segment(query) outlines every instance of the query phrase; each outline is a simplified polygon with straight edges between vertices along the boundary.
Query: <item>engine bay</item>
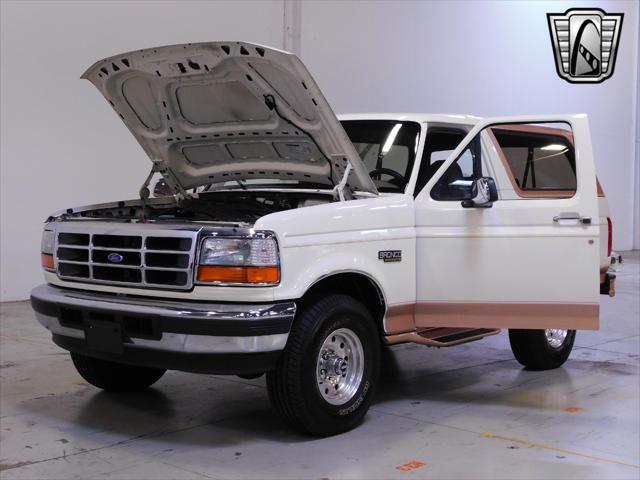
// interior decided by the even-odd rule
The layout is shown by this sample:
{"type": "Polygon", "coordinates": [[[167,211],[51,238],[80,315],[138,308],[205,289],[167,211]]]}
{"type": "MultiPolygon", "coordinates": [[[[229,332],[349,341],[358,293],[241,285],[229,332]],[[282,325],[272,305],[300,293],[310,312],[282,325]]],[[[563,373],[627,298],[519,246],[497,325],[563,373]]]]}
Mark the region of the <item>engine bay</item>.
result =
{"type": "Polygon", "coordinates": [[[115,203],[68,209],[52,215],[48,220],[73,220],[78,219],[107,220],[129,222],[173,222],[180,221],[189,222],[253,224],[260,218],[271,213],[332,202],[332,196],[318,192],[291,192],[256,190],[205,192],[193,197],[176,200],[169,198],[123,201],[115,203]]]}

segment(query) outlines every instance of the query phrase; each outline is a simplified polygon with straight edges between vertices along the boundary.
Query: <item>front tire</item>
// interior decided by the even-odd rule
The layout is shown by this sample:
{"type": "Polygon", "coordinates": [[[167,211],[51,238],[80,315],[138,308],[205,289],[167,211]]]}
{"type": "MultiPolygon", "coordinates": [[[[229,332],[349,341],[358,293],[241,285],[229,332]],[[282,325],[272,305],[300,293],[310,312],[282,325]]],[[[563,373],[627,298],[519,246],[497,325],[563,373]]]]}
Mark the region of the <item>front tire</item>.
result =
{"type": "Polygon", "coordinates": [[[576,334],[575,330],[548,329],[546,330],[519,330],[513,329],[509,331],[509,338],[512,351],[519,363],[528,368],[535,370],[545,370],[557,368],[564,364],[568,358],[572,350],[576,334]]]}
{"type": "Polygon", "coordinates": [[[95,358],[75,353],[71,353],[71,357],[74,365],[80,375],[88,382],[93,385],[106,391],[119,392],[131,392],[144,390],[150,386],[162,377],[166,370],[154,368],[129,365],[119,363],[95,358]]]}
{"type": "Polygon", "coordinates": [[[370,313],[361,303],[346,295],[329,295],[312,303],[304,309],[294,323],[285,349],[278,363],[276,370],[267,374],[267,384],[270,401],[282,418],[296,429],[318,436],[330,436],[350,430],[360,423],[369,408],[378,379],[380,363],[380,343],[376,326],[370,313]]]}

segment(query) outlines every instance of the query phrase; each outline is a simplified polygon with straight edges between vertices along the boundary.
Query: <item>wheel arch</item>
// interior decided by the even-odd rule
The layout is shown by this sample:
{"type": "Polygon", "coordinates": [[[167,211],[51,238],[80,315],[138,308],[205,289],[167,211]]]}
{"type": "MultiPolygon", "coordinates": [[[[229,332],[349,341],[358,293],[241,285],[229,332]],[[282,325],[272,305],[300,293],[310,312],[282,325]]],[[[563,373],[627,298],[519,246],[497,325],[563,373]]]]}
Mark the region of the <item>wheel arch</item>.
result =
{"type": "Polygon", "coordinates": [[[378,329],[380,336],[385,336],[384,325],[384,319],[387,307],[387,303],[383,289],[377,281],[370,275],[361,271],[351,271],[346,271],[336,272],[320,277],[313,282],[298,301],[299,308],[302,309],[319,296],[329,294],[339,294],[348,295],[361,302],[364,306],[371,314],[378,329]]]}

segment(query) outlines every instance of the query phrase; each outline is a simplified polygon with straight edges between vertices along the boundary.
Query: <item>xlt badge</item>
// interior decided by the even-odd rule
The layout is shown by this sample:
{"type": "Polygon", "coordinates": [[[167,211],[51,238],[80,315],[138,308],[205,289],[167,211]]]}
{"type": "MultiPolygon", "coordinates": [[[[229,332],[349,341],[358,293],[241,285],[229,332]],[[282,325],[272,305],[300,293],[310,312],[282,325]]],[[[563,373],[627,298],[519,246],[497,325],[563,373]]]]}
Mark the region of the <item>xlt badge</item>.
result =
{"type": "Polygon", "coordinates": [[[378,251],[378,259],[384,261],[385,263],[390,262],[400,262],[402,259],[402,250],[387,250],[385,251],[378,251]]]}

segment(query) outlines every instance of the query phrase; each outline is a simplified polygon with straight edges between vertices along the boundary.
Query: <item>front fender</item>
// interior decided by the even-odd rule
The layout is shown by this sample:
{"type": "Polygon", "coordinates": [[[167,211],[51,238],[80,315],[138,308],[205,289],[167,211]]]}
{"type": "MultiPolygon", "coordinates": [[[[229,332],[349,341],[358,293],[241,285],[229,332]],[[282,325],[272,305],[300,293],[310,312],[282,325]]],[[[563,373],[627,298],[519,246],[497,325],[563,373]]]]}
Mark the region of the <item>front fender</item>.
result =
{"type": "Polygon", "coordinates": [[[255,226],[255,230],[273,230],[277,235],[281,251],[282,277],[280,285],[274,289],[274,300],[300,298],[315,283],[321,279],[337,273],[351,272],[364,274],[376,282],[381,289],[388,305],[415,302],[415,229],[412,197],[404,195],[391,195],[308,207],[271,214],[260,219],[255,226]],[[401,258],[386,262],[379,258],[379,251],[401,251],[401,258]]]}

